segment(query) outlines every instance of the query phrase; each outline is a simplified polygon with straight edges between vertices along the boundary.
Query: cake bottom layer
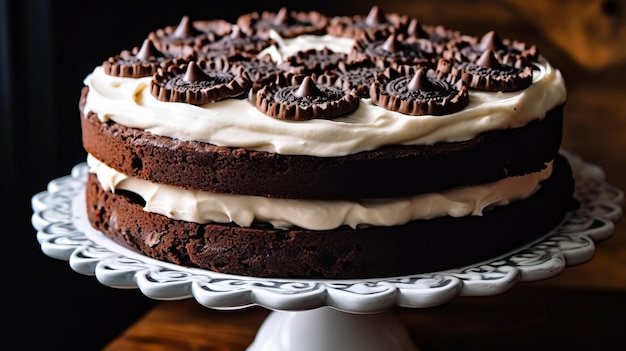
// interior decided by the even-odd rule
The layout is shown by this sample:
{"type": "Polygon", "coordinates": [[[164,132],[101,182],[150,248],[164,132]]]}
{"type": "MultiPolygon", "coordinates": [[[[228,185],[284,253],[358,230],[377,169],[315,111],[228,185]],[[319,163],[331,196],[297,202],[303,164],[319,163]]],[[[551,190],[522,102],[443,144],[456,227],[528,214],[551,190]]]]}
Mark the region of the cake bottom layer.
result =
{"type": "Polygon", "coordinates": [[[567,212],[576,209],[577,203],[573,197],[574,180],[567,160],[560,154],[555,161],[554,173],[532,197],[488,211],[481,216],[443,217],[427,220],[416,220],[401,226],[354,229],[348,227],[325,231],[315,231],[296,228],[285,230],[259,225],[250,229],[228,224],[200,224],[170,219],[165,216],[144,211],[141,198],[131,193],[110,193],[101,188],[94,174],[89,174],[86,191],[87,213],[90,223],[114,241],[152,258],[185,266],[208,269],[216,272],[263,277],[348,279],[386,277],[432,272],[460,267],[500,256],[542,237],[559,224],[567,212]]]}

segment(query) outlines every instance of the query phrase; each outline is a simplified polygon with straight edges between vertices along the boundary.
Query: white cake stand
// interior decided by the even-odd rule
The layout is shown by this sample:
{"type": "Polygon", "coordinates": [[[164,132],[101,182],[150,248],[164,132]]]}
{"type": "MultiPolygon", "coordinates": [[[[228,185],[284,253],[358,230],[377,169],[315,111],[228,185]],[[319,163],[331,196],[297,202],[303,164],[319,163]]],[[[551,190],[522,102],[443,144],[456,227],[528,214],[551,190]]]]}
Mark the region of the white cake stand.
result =
{"type": "Polygon", "coordinates": [[[585,263],[594,256],[595,244],[612,236],[615,222],[622,217],[623,192],[605,183],[604,173],[599,167],[585,162],[575,155],[562,151],[570,160],[576,180],[576,196],[581,202],[580,209],[568,215],[560,225],[540,240],[501,257],[462,268],[424,274],[376,279],[347,280],[271,279],[223,274],[161,262],[135,253],[113,242],[88,224],[85,213],[84,192],[87,167],[84,163],[76,165],[70,175],[52,180],[46,189],[32,197],[32,220],[42,251],[50,257],[67,261],[75,272],[96,277],[102,284],[116,288],[138,288],[148,297],[159,300],[175,300],[195,298],[200,305],[215,309],[241,309],[255,305],[273,310],[260,328],[248,351],[270,350],[274,351],[353,350],[367,351],[382,350],[418,350],[401,323],[388,311],[394,307],[423,308],[441,305],[458,296],[488,296],[505,292],[517,283],[534,281],[555,277],[567,267],[585,263]]]}

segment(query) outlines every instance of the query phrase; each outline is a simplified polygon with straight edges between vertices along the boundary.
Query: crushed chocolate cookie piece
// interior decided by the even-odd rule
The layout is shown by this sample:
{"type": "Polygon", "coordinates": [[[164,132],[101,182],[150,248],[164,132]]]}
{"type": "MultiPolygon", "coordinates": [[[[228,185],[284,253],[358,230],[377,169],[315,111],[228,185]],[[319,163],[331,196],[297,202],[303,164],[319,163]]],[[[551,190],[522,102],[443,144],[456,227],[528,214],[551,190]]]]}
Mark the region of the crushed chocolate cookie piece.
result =
{"type": "Polygon", "coordinates": [[[254,57],[264,49],[275,43],[273,39],[267,38],[263,38],[259,36],[246,34],[237,26],[233,26],[232,31],[226,35],[214,41],[207,37],[198,40],[194,47],[198,57],[213,57],[223,55],[239,54],[254,57]]]}
{"type": "Polygon", "coordinates": [[[513,91],[525,89],[532,84],[533,71],[530,66],[519,68],[505,64],[499,61],[492,49],[487,49],[476,61],[464,65],[463,69],[464,79],[470,88],[491,91],[513,91]]]}
{"type": "Polygon", "coordinates": [[[157,49],[152,40],[145,39],[141,47],[136,47],[131,50],[124,50],[118,55],[111,57],[102,63],[102,67],[107,75],[119,77],[130,77],[135,78],[151,76],[156,73],[158,68],[163,67],[175,61],[179,60],[188,59],[193,52],[189,51],[185,58],[181,58],[177,55],[169,53],[163,53],[157,49]]]}
{"type": "Polygon", "coordinates": [[[359,61],[368,58],[378,61],[379,60],[391,63],[422,66],[431,68],[434,64],[435,54],[432,42],[426,39],[412,38],[404,38],[395,34],[387,35],[383,35],[379,33],[372,38],[362,35],[355,43],[348,57],[348,61],[359,61]]]}
{"type": "Polygon", "coordinates": [[[370,89],[371,101],[375,104],[389,110],[413,116],[430,115],[447,115],[461,110],[470,102],[466,84],[459,78],[453,85],[446,80],[436,78],[432,72],[424,68],[416,68],[412,66],[401,66],[396,69],[392,68],[387,68],[384,73],[378,74],[370,89]]]}
{"type": "Polygon", "coordinates": [[[358,94],[362,98],[369,98],[369,93],[370,86],[373,82],[377,74],[383,72],[386,67],[384,61],[374,61],[367,58],[360,61],[352,61],[348,62],[342,61],[338,63],[338,67],[321,75],[317,79],[318,83],[337,87],[346,90],[356,89],[358,94]]]}
{"type": "Polygon", "coordinates": [[[328,70],[332,70],[337,68],[339,63],[347,60],[348,55],[341,52],[336,52],[328,48],[324,48],[322,49],[311,49],[297,52],[290,56],[285,58],[279,65],[280,68],[286,71],[293,72],[297,72],[305,74],[321,74],[328,70]]]}
{"type": "Polygon", "coordinates": [[[460,32],[448,29],[441,25],[434,26],[422,24],[417,18],[411,18],[405,29],[397,32],[399,40],[420,39],[426,40],[432,43],[433,50],[430,50],[440,56],[443,52],[447,50],[449,43],[454,40],[458,40],[461,36],[460,32]]]}
{"type": "Polygon", "coordinates": [[[500,61],[506,64],[520,68],[530,65],[531,62],[537,60],[539,56],[535,45],[528,45],[522,42],[503,39],[494,31],[489,31],[480,38],[480,40],[474,37],[464,36],[459,38],[449,46],[453,51],[454,59],[460,62],[475,62],[487,50],[491,50],[500,57],[500,61]]]}
{"type": "MultiPolygon", "coordinates": [[[[244,67],[252,81],[252,87],[253,93],[257,91],[263,86],[276,80],[277,76],[286,72],[279,67],[270,55],[264,55],[260,57],[257,56],[250,58],[246,56],[241,56],[240,64],[244,67]]],[[[232,56],[229,60],[234,60],[232,56]]]]}
{"type": "Polygon", "coordinates": [[[235,26],[229,22],[223,19],[214,19],[210,20],[199,20],[193,21],[193,27],[197,29],[201,32],[207,34],[213,34],[215,37],[220,38],[230,34],[235,26]]]}
{"type": "Polygon", "coordinates": [[[256,106],[258,110],[271,117],[293,121],[303,121],[313,119],[334,119],[350,113],[357,109],[360,102],[360,99],[355,89],[347,91],[331,86],[316,84],[312,76],[287,74],[278,77],[275,82],[265,86],[257,92],[256,106]]]}
{"type": "Polygon", "coordinates": [[[269,38],[272,30],[276,32],[283,38],[293,38],[300,35],[307,34],[320,35],[326,33],[326,27],[329,20],[327,16],[317,11],[293,11],[283,6],[277,13],[266,11],[260,13],[254,12],[239,16],[236,22],[237,26],[246,34],[252,36],[256,35],[265,38],[269,38]]]}
{"type": "Polygon", "coordinates": [[[230,98],[238,98],[244,96],[249,90],[252,84],[249,76],[242,65],[229,63],[226,59],[219,58],[214,60],[203,60],[193,61],[180,65],[171,65],[164,69],[160,69],[153,77],[151,84],[151,94],[160,101],[171,102],[182,102],[197,105],[213,102],[230,98]]]}
{"type": "Polygon", "coordinates": [[[337,16],[331,18],[327,30],[329,34],[342,37],[357,38],[362,35],[371,36],[378,32],[386,34],[397,32],[407,24],[408,17],[393,13],[386,14],[377,6],[372,6],[367,16],[358,15],[350,16],[337,16]]]}
{"type": "Polygon", "coordinates": [[[155,42],[156,47],[163,52],[171,52],[175,53],[187,48],[193,48],[198,40],[207,40],[212,42],[216,41],[224,35],[229,32],[232,25],[224,20],[206,21],[192,21],[189,16],[183,16],[177,26],[170,26],[151,32],[148,37],[155,42]]]}

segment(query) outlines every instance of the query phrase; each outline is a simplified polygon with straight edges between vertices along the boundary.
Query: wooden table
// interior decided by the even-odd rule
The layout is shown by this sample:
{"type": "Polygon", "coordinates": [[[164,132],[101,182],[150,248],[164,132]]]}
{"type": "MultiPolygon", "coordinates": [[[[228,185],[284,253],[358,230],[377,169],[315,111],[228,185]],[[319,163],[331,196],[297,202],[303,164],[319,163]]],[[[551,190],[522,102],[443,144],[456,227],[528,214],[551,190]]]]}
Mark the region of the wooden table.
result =
{"type": "MultiPolygon", "coordinates": [[[[626,311],[626,222],[617,223],[613,236],[605,242],[598,243],[594,258],[586,264],[568,268],[557,277],[543,281],[519,284],[504,294],[487,297],[460,297],[445,305],[426,309],[395,308],[392,312],[406,327],[411,338],[422,351],[471,349],[496,350],[591,349],[595,350],[614,349],[609,345],[624,345],[623,321],[626,311]]],[[[586,36],[575,31],[589,29],[580,25],[567,27],[565,22],[578,23],[576,16],[608,16],[611,9],[587,6],[583,12],[566,8],[569,17],[559,19],[559,28],[551,29],[547,20],[555,17],[545,15],[556,2],[511,1],[495,3],[483,1],[471,2],[473,17],[467,17],[469,2],[451,1],[449,11],[438,11],[429,0],[407,4],[401,1],[386,2],[386,9],[412,12],[420,18],[432,19],[435,23],[451,23],[451,27],[470,32],[484,29],[487,22],[511,35],[536,42],[543,52],[565,75],[568,89],[563,146],[604,169],[609,183],[620,189],[626,189],[626,63],[622,51],[614,51],[612,56],[606,53],[622,39],[604,41],[606,50],[601,51],[603,67],[592,65],[584,46],[595,33],[586,36]],[[569,28],[572,37],[563,36],[563,27],[569,28]]],[[[270,312],[259,307],[227,312],[208,309],[191,299],[171,302],[160,302],[144,316],[105,347],[104,351],[245,350],[252,342],[258,329],[270,312]]],[[[607,19],[603,17],[597,22],[605,26],[607,19]]]]}

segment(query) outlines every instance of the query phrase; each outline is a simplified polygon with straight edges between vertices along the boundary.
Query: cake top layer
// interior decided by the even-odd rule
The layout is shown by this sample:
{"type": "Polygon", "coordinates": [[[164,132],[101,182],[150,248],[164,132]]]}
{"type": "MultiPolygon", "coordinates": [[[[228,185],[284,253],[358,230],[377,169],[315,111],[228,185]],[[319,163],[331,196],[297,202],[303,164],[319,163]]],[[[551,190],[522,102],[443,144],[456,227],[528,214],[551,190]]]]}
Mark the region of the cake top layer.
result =
{"type": "Polygon", "coordinates": [[[316,12],[305,13],[286,10],[242,15],[235,25],[218,21],[192,21],[186,16],[178,25],[153,31],[142,45],[111,57],[85,78],[89,90],[84,113],[93,112],[100,118],[168,137],[271,152],[319,156],[339,156],[393,144],[433,144],[438,142],[467,140],[485,131],[519,127],[544,116],[547,111],[566,101],[566,90],[561,74],[531,45],[501,38],[493,31],[479,37],[468,36],[441,26],[427,26],[413,18],[396,14],[386,14],[374,6],[367,16],[328,17],[316,12]],[[298,98],[277,98],[287,82],[307,83],[307,94],[298,98]],[[335,92],[332,102],[328,98],[330,90],[335,92]]]}

